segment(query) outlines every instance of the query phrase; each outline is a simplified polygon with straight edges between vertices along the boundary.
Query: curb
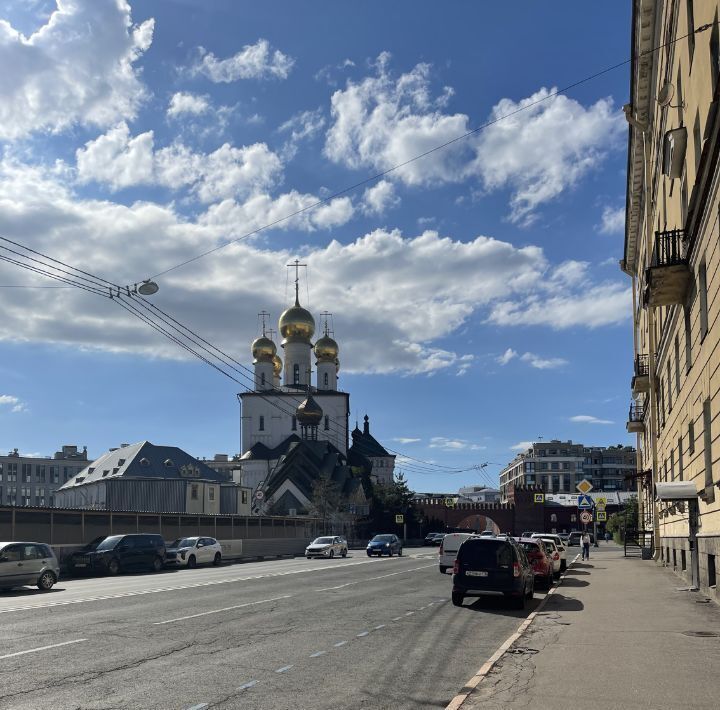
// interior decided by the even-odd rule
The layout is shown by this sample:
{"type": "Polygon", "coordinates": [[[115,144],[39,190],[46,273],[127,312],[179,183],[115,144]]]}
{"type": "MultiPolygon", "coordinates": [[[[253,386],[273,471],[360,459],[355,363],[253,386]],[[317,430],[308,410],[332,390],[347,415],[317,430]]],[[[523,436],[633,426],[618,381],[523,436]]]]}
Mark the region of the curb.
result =
{"type": "Polygon", "coordinates": [[[525,632],[544,607],[547,601],[562,584],[565,576],[570,568],[580,557],[579,552],[569,564],[555,586],[546,595],[535,610],[531,612],[518,628],[496,651],[480,668],[470,679],[446,707],[446,710],[458,710],[495,665],[525,632]]]}

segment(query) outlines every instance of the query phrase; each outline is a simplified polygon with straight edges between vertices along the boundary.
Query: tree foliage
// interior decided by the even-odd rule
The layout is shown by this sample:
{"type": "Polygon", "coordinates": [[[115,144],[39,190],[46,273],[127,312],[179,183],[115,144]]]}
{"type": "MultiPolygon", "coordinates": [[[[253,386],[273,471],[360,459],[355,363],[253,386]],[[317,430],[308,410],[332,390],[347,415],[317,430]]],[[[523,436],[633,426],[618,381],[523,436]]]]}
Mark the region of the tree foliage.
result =
{"type": "Polygon", "coordinates": [[[606,529],[611,532],[615,541],[619,544],[624,543],[626,530],[638,529],[638,501],[636,497],[632,497],[627,502],[622,510],[609,516],[606,525],[606,529]]]}

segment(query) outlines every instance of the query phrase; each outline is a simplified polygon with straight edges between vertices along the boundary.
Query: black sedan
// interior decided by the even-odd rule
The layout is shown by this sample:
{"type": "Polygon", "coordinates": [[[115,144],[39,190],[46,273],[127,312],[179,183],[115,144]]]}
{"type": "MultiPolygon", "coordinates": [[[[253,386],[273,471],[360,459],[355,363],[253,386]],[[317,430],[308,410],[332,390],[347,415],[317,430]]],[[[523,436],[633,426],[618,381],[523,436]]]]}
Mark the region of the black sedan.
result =
{"type": "Polygon", "coordinates": [[[375,555],[380,556],[387,555],[391,557],[395,554],[402,557],[402,544],[399,538],[393,534],[381,534],[372,538],[368,544],[366,549],[368,557],[375,555]]]}

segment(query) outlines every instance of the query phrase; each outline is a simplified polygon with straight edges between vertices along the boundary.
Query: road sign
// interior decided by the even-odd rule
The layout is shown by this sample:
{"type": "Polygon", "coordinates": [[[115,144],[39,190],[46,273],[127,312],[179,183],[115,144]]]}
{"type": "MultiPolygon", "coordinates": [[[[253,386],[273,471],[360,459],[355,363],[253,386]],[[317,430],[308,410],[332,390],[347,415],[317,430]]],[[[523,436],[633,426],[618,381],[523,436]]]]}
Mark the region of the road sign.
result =
{"type": "Polygon", "coordinates": [[[599,522],[606,522],[607,520],[607,515],[606,511],[602,510],[598,510],[596,513],[596,520],[599,522]]]}
{"type": "Polygon", "coordinates": [[[595,507],[599,510],[605,510],[605,509],[607,505],[607,498],[605,497],[597,497],[594,499],[595,503],[595,507]]]}
{"type": "Polygon", "coordinates": [[[582,523],[587,524],[591,522],[592,522],[593,517],[591,512],[587,510],[583,510],[581,514],[580,515],[580,519],[582,523]]]}
{"type": "Polygon", "coordinates": [[[592,498],[586,495],[579,495],[578,498],[578,508],[585,509],[592,509],[594,504],[592,498]]]}
{"type": "Polygon", "coordinates": [[[455,499],[451,498],[446,498],[445,501],[445,506],[448,507],[454,507],[455,503],[455,499]]]}
{"type": "Polygon", "coordinates": [[[258,500],[262,500],[264,497],[264,492],[261,490],[257,490],[255,494],[255,498],[258,500]]]}
{"type": "Polygon", "coordinates": [[[584,479],[576,485],[576,488],[580,493],[585,494],[589,493],[593,488],[593,486],[589,480],[584,479]]]}
{"type": "Polygon", "coordinates": [[[534,496],[534,502],[537,503],[544,503],[545,497],[543,493],[535,493],[534,496]]]}
{"type": "Polygon", "coordinates": [[[404,521],[404,516],[401,514],[396,514],[395,517],[395,522],[398,524],[402,524],[404,521]]]}

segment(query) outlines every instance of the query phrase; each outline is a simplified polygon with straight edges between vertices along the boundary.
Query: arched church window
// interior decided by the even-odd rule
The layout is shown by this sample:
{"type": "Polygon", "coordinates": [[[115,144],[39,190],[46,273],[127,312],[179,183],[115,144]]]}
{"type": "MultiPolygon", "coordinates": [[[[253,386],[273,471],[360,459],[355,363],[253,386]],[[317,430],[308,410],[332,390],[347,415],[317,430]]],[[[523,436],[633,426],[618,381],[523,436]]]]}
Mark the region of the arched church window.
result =
{"type": "Polygon", "coordinates": [[[260,416],[259,419],[259,429],[260,431],[264,431],[264,425],[265,423],[264,416],[260,416]]]}
{"type": "Polygon", "coordinates": [[[326,389],[329,385],[329,377],[328,373],[325,373],[324,376],[324,385],[326,389]]]}
{"type": "Polygon", "coordinates": [[[294,364],[293,371],[293,382],[296,386],[300,384],[300,369],[299,364],[294,364]]]}
{"type": "Polygon", "coordinates": [[[298,430],[297,429],[297,420],[295,416],[292,416],[291,430],[294,431],[298,430]]]}
{"type": "Polygon", "coordinates": [[[550,518],[550,522],[552,523],[556,523],[557,521],[557,515],[555,514],[551,514],[550,518]]]}

